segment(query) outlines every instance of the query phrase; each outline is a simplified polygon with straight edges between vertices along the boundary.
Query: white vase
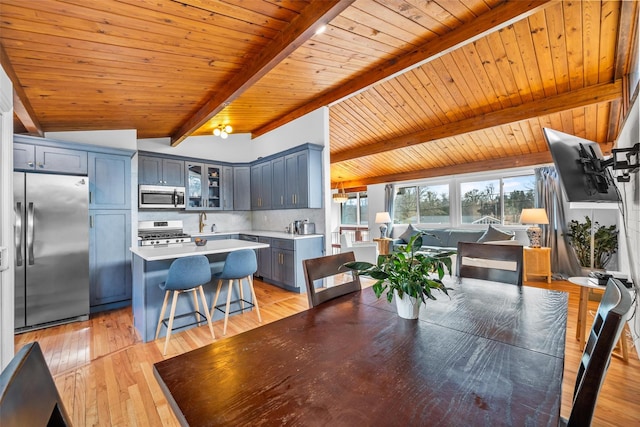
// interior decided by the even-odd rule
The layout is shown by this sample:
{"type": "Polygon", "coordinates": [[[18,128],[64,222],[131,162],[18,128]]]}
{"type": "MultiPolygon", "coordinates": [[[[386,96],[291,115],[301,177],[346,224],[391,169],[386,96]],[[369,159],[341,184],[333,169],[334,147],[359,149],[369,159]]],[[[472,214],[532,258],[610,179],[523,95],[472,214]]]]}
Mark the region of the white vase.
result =
{"type": "Polygon", "coordinates": [[[409,319],[417,319],[419,316],[419,312],[421,304],[422,303],[420,299],[411,297],[406,294],[403,294],[403,298],[399,298],[396,290],[394,290],[394,298],[396,302],[398,315],[402,318],[409,319]]]}

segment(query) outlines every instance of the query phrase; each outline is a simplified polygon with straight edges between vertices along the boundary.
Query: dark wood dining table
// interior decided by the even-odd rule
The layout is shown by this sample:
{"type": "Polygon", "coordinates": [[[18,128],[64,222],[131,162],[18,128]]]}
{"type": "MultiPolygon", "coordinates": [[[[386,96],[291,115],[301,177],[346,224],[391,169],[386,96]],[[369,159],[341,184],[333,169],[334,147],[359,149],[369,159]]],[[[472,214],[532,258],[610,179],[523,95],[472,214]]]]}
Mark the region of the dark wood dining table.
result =
{"type": "Polygon", "coordinates": [[[559,420],[568,298],[566,293],[543,289],[464,279],[462,283],[454,285],[449,297],[439,293],[437,301],[428,301],[417,321],[399,318],[394,307],[383,298],[378,300],[370,288],[341,297],[311,309],[155,364],[154,373],[181,424],[193,426],[237,425],[268,426],[284,425],[377,426],[499,426],[557,426],[559,420]]]}

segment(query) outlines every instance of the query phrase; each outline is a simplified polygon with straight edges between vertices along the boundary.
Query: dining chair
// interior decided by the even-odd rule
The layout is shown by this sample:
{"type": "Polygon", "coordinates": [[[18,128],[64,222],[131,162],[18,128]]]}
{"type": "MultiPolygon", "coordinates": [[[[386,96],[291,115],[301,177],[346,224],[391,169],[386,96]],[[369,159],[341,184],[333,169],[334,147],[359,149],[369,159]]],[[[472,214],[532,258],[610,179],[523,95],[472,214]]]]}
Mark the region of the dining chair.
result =
{"type": "Polygon", "coordinates": [[[561,420],[560,426],[578,427],[578,426],[590,426],[596,404],[597,398],[608,368],[613,350],[620,337],[630,311],[632,300],[628,289],[617,279],[609,279],[606,289],[598,308],[580,363],[575,384],[573,402],[569,418],[561,420]]]}
{"type": "Polygon", "coordinates": [[[203,255],[197,255],[175,259],[171,264],[168,271],[166,280],[158,285],[165,293],[165,295],[156,330],[155,339],[159,339],[158,338],[162,325],[166,325],[167,330],[163,354],[166,355],[167,350],[173,327],[174,319],[194,315],[196,319],[197,324],[201,323],[201,313],[199,308],[197,292],[199,291],[204,310],[204,316],[210,330],[212,338],[215,339],[214,333],[202,284],[203,285],[211,281],[211,273],[209,261],[207,257],[203,255]],[[193,292],[194,311],[175,316],[176,308],[179,294],[185,292],[193,292]],[[164,317],[170,294],[173,294],[172,303],[169,318],[164,317]]]}
{"type": "Polygon", "coordinates": [[[245,304],[250,305],[246,308],[254,307],[257,315],[258,321],[262,322],[258,304],[253,284],[253,275],[257,270],[257,259],[255,251],[250,249],[244,249],[230,252],[227,256],[222,271],[218,272],[213,275],[218,284],[210,315],[213,317],[214,311],[217,309],[224,312],[225,317],[224,318],[223,335],[226,335],[231,303],[240,303],[241,307],[238,311],[245,311],[245,304]],[[227,299],[224,311],[216,305],[219,297],[222,285],[224,280],[228,280],[227,299]],[[246,301],[243,294],[243,280],[247,280],[252,297],[252,302],[246,301]],[[232,301],[231,298],[233,285],[234,281],[238,283],[239,291],[239,299],[232,301]]]}
{"type": "Polygon", "coordinates": [[[38,342],[32,342],[22,347],[10,362],[0,375],[0,427],[45,426],[72,426],[71,422],[57,389],[38,342]]]}
{"type": "Polygon", "coordinates": [[[458,242],[457,249],[456,270],[459,280],[465,277],[507,283],[522,286],[523,282],[523,248],[521,245],[501,244],[471,243],[469,242],[458,242]]]}
{"type": "Polygon", "coordinates": [[[327,301],[349,293],[361,290],[361,285],[359,276],[352,271],[342,267],[346,263],[355,261],[355,257],[353,252],[346,252],[338,254],[303,260],[303,267],[305,278],[308,299],[310,307],[314,307],[327,301]]]}

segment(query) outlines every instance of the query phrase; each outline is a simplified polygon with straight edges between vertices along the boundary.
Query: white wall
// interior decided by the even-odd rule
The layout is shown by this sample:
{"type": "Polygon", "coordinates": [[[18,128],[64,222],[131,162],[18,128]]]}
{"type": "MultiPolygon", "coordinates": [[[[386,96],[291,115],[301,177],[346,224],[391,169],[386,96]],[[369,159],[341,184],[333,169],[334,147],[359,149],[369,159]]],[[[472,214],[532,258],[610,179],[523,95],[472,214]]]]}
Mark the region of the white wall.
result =
{"type": "Polygon", "coordinates": [[[74,142],[114,148],[121,149],[136,150],[137,132],[135,129],[128,129],[124,130],[107,130],[85,131],[51,132],[45,132],[45,137],[51,139],[70,142],[74,142]]]}
{"type": "Polygon", "coordinates": [[[0,66],[0,247],[6,247],[0,269],[0,370],[4,368],[13,357],[14,351],[14,264],[13,223],[13,103],[13,92],[12,83],[2,68],[0,66]]]}
{"type": "Polygon", "coordinates": [[[139,139],[137,145],[138,150],[182,156],[216,160],[226,162],[249,162],[308,142],[324,146],[328,139],[325,135],[325,131],[328,132],[328,120],[326,124],[325,116],[329,114],[327,108],[321,108],[263,135],[251,140],[251,134],[239,134],[233,133],[226,139],[213,136],[193,136],[187,138],[176,147],[170,147],[170,138],[139,139]]]}
{"type": "MultiPolygon", "coordinates": [[[[618,187],[621,191],[626,209],[626,227],[622,227],[619,239],[625,239],[628,270],[632,279],[636,290],[636,294],[640,293],[640,187],[640,172],[637,171],[631,175],[631,183],[618,183],[618,187]],[[626,229],[627,234],[623,233],[626,229]]],[[[616,148],[629,148],[640,141],[640,102],[637,97],[616,143],[616,148]]],[[[634,318],[630,320],[629,324],[636,350],[640,357],[640,300],[636,297],[636,305],[634,318]]]]}

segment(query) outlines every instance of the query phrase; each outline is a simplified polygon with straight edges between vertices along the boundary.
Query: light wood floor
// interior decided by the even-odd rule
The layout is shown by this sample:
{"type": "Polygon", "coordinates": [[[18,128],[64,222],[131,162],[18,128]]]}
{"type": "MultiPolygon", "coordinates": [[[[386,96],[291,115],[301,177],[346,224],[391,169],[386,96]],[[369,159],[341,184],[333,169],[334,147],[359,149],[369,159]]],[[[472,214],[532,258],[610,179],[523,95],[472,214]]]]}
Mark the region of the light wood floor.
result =
{"type": "MultiPolygon", "coordinates": [[[[122,309],[92,316],[91,320],[16,335],[16,350],[27,342],[39,341],[67,409],[76,426],[173,426],[178,424],[152,373],[152,365],[161,360],[212,343],[208,328],[204,326],[177,333],[172,337],[167,357],[162,356],[163,340],[142,344],[133,328],[131,309],[122,309]]],[[[635,349],[630,347],[631,359],[628,364],[614,357],[599,397],[593,426],[625,426],[640,425],[640,363],[635,349]]],[[[527,285],[562,290],[570,293],[561,415],[568,416],[578,362],[581,354],[575,335],[578,304],[578,287],[567,282],[556,281],[549,285],[543,282],[527,282],[527,285]]],[[[255,285],[264,325],[308,308],[306,295],[298,295],[255,280],[255,285]]],[[[226,336],[231,336],[259,326],[254,312],[231,317],[226,336]]],[[[213,323],[217,339],[222,339],[222,321],[213,323]]],[[[597,303],[592,301],[592,309],[597,309],[597,303]]]]}

